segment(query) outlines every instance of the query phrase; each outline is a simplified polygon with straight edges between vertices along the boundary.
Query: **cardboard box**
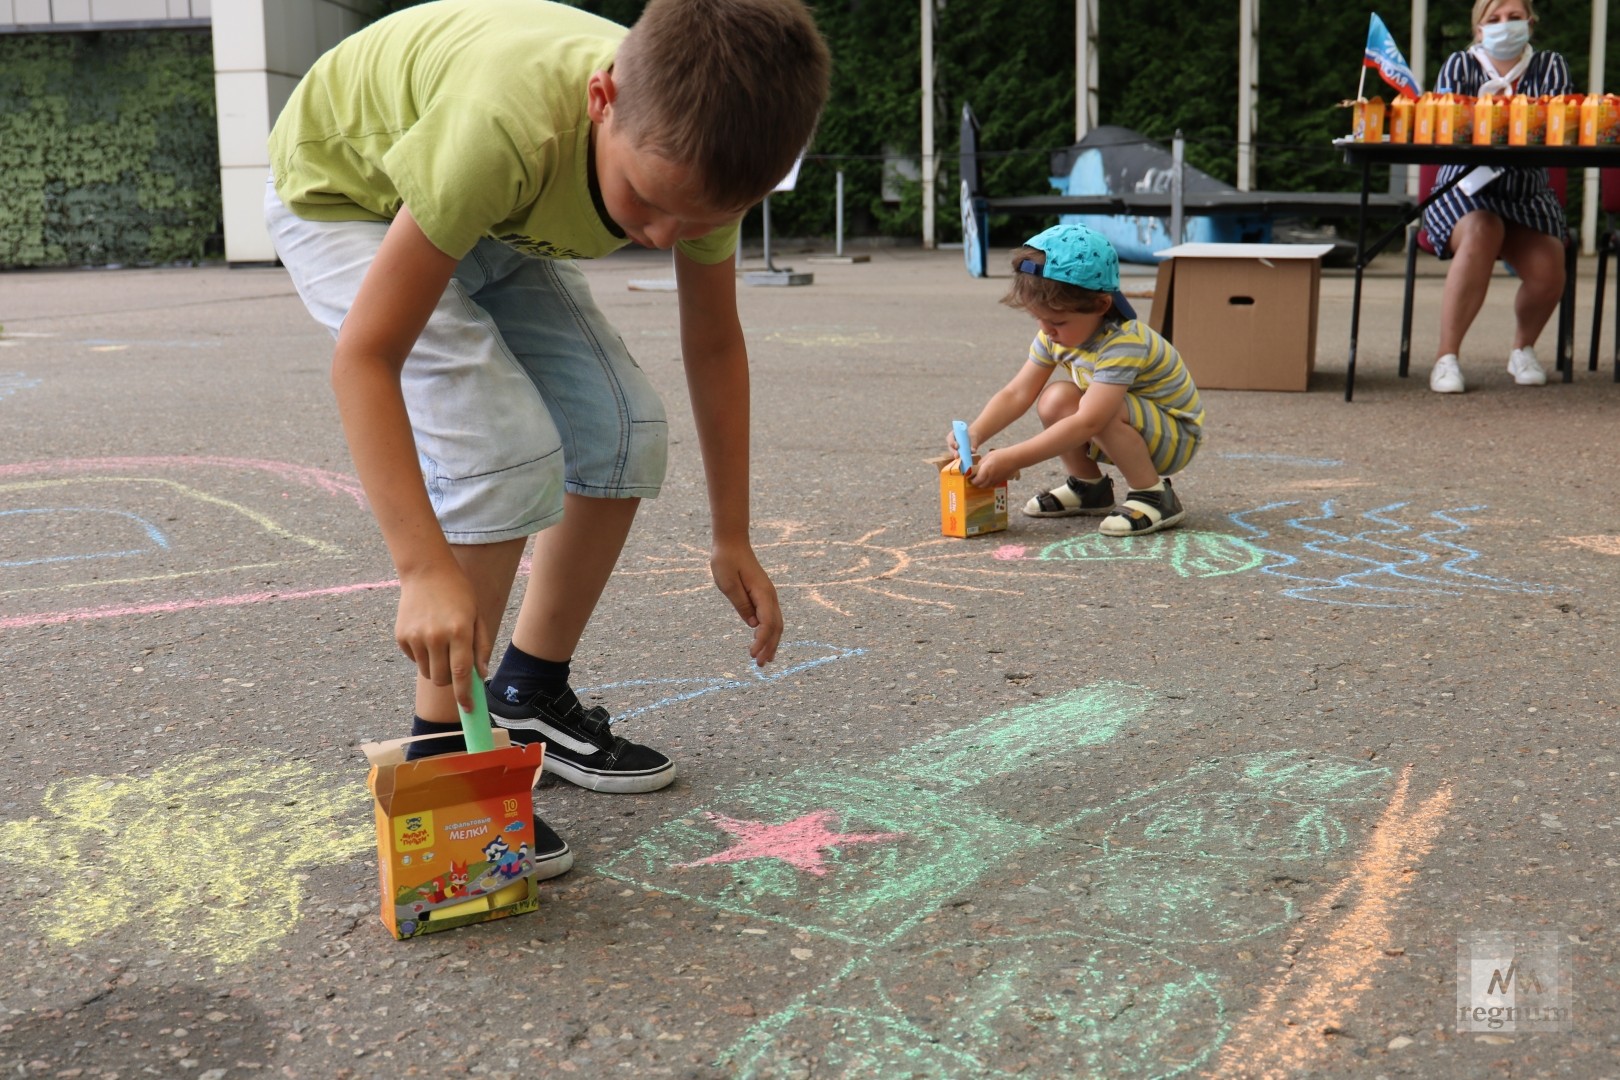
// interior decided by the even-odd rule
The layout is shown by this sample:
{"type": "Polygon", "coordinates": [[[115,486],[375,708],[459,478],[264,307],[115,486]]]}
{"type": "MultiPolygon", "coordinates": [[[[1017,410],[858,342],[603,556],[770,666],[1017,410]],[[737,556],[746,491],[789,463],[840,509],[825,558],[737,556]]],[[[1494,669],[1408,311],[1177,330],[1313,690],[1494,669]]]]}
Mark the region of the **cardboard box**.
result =
{"type": "Polygon", "coordinates": [[[1305,391],[1314,368],[1321,258],[1332,250],[1331,245],[1193,243],[1176,246],[1159,253],[1165,259],[1160,263],[1149,325],[1175,344],[1199,389],[1305,391]]]}
{"type": "Polygon", "coordinates": [[[538,906],[531,856],[534,845],[532,788],[540,773],[543,751],[541,744],[513,745],[506,731],[494,731],[495,750],[478,753],[451,753],[408,762],[404,758],[405,739],[362,746],[371,766],[367,784],[373,796],[384,923],[398,940],[535,910],[538,906]]]}
{"type": "Polygon", "coordinates": [[[939,474],[942,535],[965,538],[1006,530],[1008,526],[1008,486],[1005,482],[991,489],[976,487],[962,474],[959,463],[953,459],[939,474]]]}

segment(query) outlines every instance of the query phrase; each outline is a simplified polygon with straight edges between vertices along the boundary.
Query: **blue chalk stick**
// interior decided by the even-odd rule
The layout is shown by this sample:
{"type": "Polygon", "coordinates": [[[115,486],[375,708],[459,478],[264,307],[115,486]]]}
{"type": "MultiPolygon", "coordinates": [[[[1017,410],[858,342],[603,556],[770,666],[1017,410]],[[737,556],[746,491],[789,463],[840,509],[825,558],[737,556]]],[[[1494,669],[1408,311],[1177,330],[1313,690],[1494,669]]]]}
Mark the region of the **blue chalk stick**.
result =
{"type": "Polygon", "coordinates": [[[962,472],[965,474],[971,472],[973,465],[972,451],[970,445],[968,423],[962,420],[953,420],[953,430],[957,442],[962,472]]]}

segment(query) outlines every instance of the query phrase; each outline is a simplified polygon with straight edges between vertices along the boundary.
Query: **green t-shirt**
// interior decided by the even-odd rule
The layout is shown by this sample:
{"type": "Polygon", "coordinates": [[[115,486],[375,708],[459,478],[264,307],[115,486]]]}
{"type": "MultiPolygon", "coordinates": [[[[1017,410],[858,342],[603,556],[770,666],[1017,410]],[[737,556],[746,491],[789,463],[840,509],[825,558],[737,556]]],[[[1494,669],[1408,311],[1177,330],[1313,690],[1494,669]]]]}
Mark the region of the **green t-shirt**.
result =
{"type": "MultiPolygon", "coordinates": [[[[483,237],[493,237],[533,255],[556,258],[597,258],[628,244],[597,210],[588,178],[590,136],[586,86],[591,73],[608,68],[627,29],[609,21],[548,0],[437,0],[398,12],[349,37],[321,57],[296,88],[270,135],[270,158],[278,195],[291,211],[310,220],[392,220],[403,203],[434,246],[460,259],[483,237]]],[[[716,264],[734,253],[738,230],[735,224],[678,246],[697,262],[716,264]]]]}

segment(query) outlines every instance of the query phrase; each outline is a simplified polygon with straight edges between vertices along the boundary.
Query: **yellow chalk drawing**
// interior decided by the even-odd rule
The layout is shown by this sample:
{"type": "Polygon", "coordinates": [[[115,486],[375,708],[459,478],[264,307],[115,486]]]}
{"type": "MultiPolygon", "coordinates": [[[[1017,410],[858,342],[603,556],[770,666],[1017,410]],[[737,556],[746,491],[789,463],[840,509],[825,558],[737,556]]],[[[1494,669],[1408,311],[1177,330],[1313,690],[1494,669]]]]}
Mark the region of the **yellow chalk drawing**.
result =
{"type": "Polygon", "coordinates": [[[42,817],[0,823],[0,863],[8,864],[7,879],[48,892],[27,906],[47,938],[71,947],[123,927],[185,952],[213,958],[218,967],[241,963],[267,952],[297,923],[305,898],[303,883],[309,869],[348,861],[374,849],[362,785],[336,782],[306,764],[233,757],[210,751],[172,760],[146,777],[82,777],[53,784],[44,795],[42,817]]]}

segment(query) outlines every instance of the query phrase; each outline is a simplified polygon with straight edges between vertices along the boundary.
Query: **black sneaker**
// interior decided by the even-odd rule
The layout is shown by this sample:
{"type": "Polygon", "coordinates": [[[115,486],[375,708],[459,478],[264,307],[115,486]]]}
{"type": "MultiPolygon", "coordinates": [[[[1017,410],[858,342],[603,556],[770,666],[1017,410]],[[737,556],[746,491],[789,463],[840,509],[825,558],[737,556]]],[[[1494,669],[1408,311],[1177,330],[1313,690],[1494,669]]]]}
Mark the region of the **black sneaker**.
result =
{"type": "Polygon", "coordinates": [[[537,881],[545,880],[559,876],[571,869],[574,859],[571,848],[536,814],[532,819],[535,836],[535,846],[531,859],[533,879],[537,881]]]}
{"type": "MultiPolygon", "coordinates": [[[[568,844],[536,813],[532,818],[535,841],[534,850],[530,859],[532,866],[531,876],[538,882],[565,874],[573,865],[573,854],[568,844]]],[[[465,751],[465,741],[459,728],[451,728],[444,735],[407,745],[407,760],[415,760],[439,754],[465,751]]]]}
{"type": "Polygon", "coordinates": [[[490,719],[509,732],[515,742],[545,742],[543,769],[586,789],[612,793],[636,793],[661,789],[674,781],[676,774],[673,762],[659,752],[612,734],[609,715],[603,707],[584,708],[570,688],[550,699],[539,692],[524,702],[499,701],[492,690],[489,695],[490,719]]]}

